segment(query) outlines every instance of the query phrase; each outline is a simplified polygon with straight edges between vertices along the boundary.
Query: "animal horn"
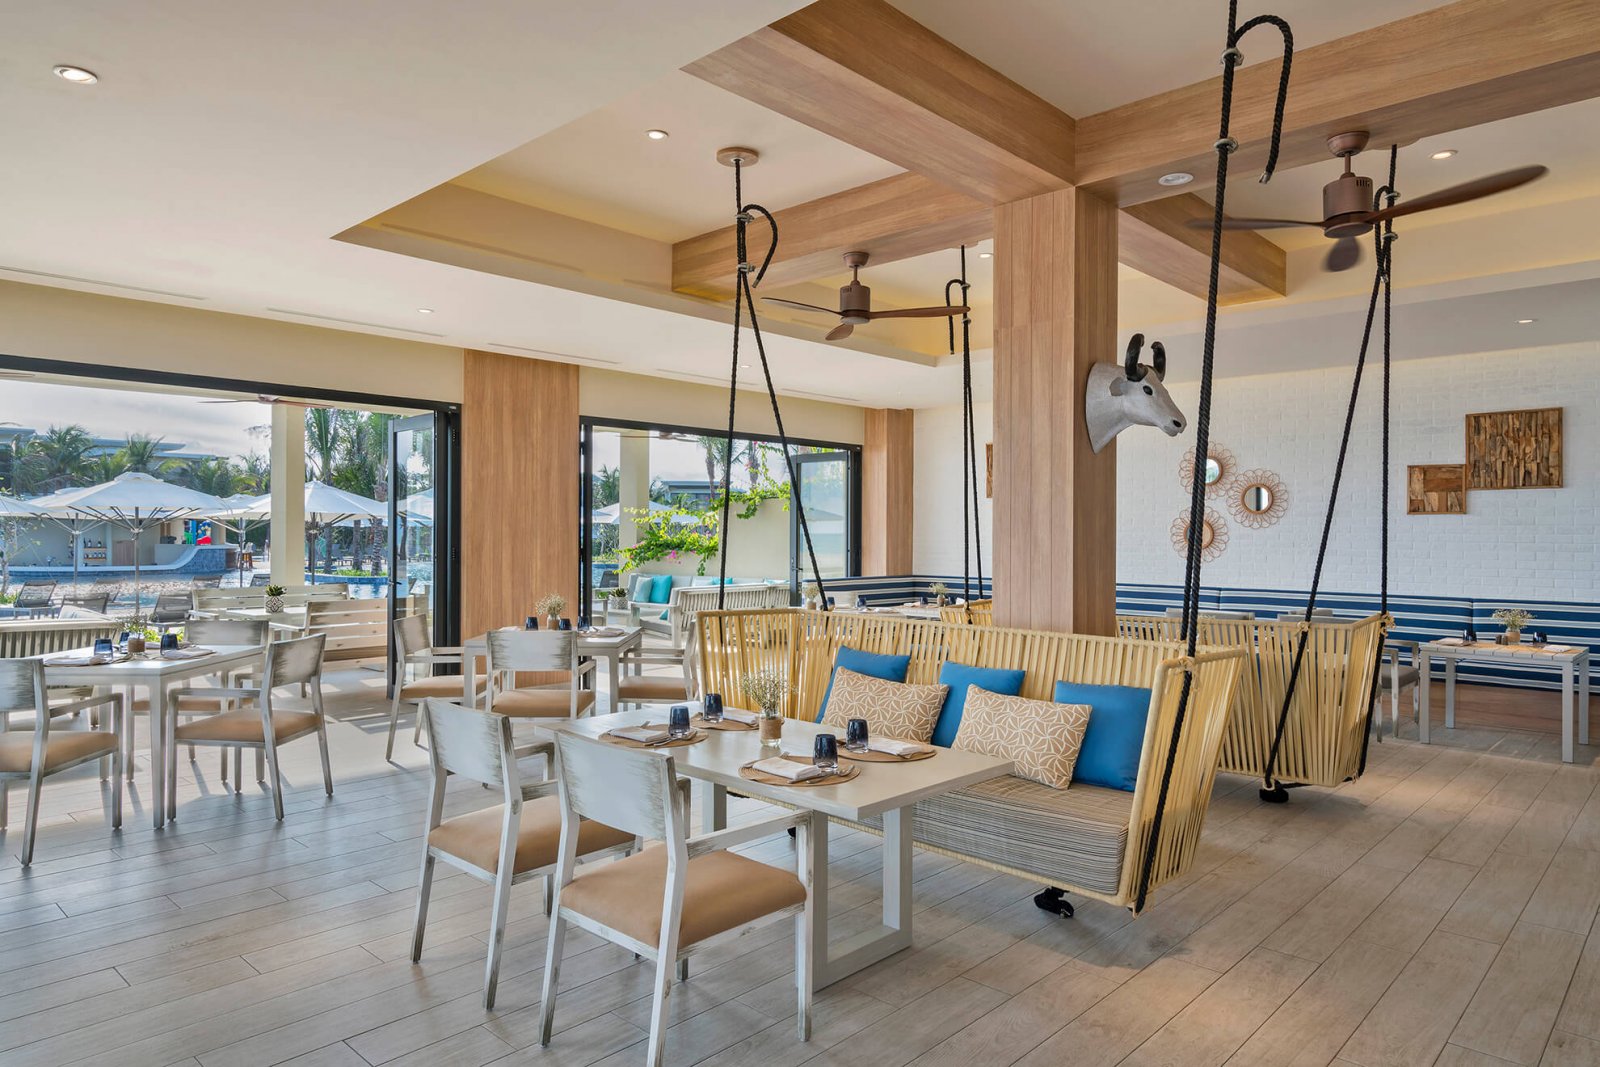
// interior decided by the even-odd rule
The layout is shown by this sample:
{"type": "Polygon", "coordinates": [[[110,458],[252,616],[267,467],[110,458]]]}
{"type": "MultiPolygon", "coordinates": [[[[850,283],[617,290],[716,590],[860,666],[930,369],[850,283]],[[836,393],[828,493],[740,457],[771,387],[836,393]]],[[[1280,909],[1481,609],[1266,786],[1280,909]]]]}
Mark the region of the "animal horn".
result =
{"type": "Polygon", "coordinates": [[[1144,344],[1144,337],[1142,333],[1135,333],[1130,337],[1126,351],[1124,368],[1126,378],[1131,381],[1138,381],[1142,379],[1145,373],[1138,363],[1139,356],[1144,344]]]}
{"type": "Polygon", "coordinates": [[[1153,368],[1158,380],[1164,380],[1166,365],[1165,349],[1161,342],[1157,341],[1152,344],[1153,368]]]}

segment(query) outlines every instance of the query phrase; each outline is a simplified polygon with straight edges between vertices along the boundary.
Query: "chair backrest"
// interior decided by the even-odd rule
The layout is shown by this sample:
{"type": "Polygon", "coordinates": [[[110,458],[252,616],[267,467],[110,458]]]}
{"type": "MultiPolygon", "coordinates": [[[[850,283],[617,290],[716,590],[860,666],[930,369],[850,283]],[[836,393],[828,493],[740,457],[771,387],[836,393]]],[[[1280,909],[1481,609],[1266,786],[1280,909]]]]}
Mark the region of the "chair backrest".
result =
{"type": "Polygon", "coordinates": [[[29,580],[24,582],[17,594],[13,606],[19,608],[34,608],[48,606],[51,601],[56,584],[53,580],[29,580]]]}
{"type": "Polygon", "coordinates": [[[328,640],[325,654],[330,659],[356,659],[381,655],[385,652],[388,629],[388,602],[384,599],[361,599],[309,600],[306,605],[306,632],[325,634],[328,640]]]}
{"type": "Polygon", "coordinates": [[[423,702],[428,725],[430,760],[436,777],[445,773],[493,787],[516,785],[516,764],[512,746],[511,720],[506,716],[490,713],[439,698],[429,698],[423,702]]]}
{"type": "MultiPolygon", "coordinates": [[[[1255,618],[1255,613],[1247,611],[1226,611],[1207,609],[1201,609],[1199,614],[1202,619],[1212,619],[1238,621],[1250,620],[1255,618]]],[[[1179,607],[1167,609],[1165,617],[1172,619],[1182,619],[1183,609],[1179,607]]]]}
{"type": "Polygon", "coordinates": [[[324,648],[326,637],[320,634],[307,637],[270,643],[267,647],[264,687],[269,690],[281,686],[318,680],[321,673],[324,648]]]}
{"type": "Polygon", "coordinates": [[[180,593],[159,593],[149,620],[154,624],[167,624],[186,621],[193,605],[191,593],[183,592],[180,593]]]}
{"type": "Polygon", "coordinates": [[[0,659],[0,716],[23,710],[40,711],[42,719],[47,718],[41,711],[47,707],[47,695],[42,661],[35,659],[0,659]]]}
{"type": "Polygon", "coordinates": [[[946,623],[967,624],[985,626],[994,625],[992,599],[975,599],[965,604],[948,605],[939,609],[940,621],[946,623]]]}
{"type": "Polygon", "coordinates": [[[110,601],[110,594],[103,593],[98,595],[70,596],[64,597],[62,602],[63,608],[72,607],[80,608],[100,614],[105,614],[110,601]]]}
{"type": "Polygon", "coordinates": [[[397,619],[394,624],[394,632],[397,649],[397,660],[403,661],[407,655],[428,651],[432,645],[427,616],[423,614],[413,614],[397,619]]]}
{"type": "Polygon", "coordinates": [[[565,822],[567,814],[593,820],[634,835],[667,843],[670,855],[682,848],[687,836],[672,756],[662,753],[625,748],[564,731],[556,732],[556,769],[565,822]]]}
{"type": "Polygon", "coordinates": [[[576,667],[576,631],[531,631],[519,629],[490,630],[487,635],[488,667],[491,674],[503,671],[570,671],[576,667]]]}
{"type": "Polygon", "coordinates": [[[219,576],[199,577],[193,578],[191,584],[193,588],[219,588],[222,580],[220,574],[219,576]]]}
{"type": "Polygon", "coordinates": [[[272,584],[272,579],[270,574],[253,574],[251,579],[250,588],[260,588],[272,584]]]}
{"type": "MultiPolygon", "coordinates": [[[[1304,619],[1306,615],[1305,608],[1280,612],[1275,616],[1280,620],[1304,619]]],[[[1334,610],[1330,608],[1316,608],[1311,610],[1311,617],[1314,619],[1334,616],[1334,610]]]]}
{"type": "Polygon", "coordinates": [[[185,628],[185,638],[190,642],[203,645],[266,645],[269,633],[269,623],[265,620],[227,620],[195,619],[187,622],[185,628]]]}

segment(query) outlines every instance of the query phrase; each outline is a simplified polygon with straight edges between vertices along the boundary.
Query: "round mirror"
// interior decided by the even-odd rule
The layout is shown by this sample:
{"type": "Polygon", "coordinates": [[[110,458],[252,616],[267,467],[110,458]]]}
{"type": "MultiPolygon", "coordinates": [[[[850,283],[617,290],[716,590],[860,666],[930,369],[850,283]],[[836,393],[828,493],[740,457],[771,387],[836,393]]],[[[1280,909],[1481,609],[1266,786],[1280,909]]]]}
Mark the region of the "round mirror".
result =
{"type": "Polygon", "coordinates": [[[1242,504],[1245,509],[1253,514],[1263,514],[1271,509],[1273,501],[1273,492],[1269,486],[1258,483],[1253,483],[1245,487],[1242,492],[1242,504]]]}
{"type": "Polygon", "coordinates": [[[1205,463],[1204,474],[1205,485],[1214,485],[1221,479],[1223,472],[1222,464],[1214,457],[1208,456],[1205,463]]]}
{"type": "Polygon", "coordinates": [[[1214,526],[1208,521],[1203,523],[1201,542],[1202,548],[1210,548],[1214,542],[1216,534],[1214,526]]]}
{"type": "MultiPolygon", "coordinates": [[[[1199,540],[1202,560],[1209,562],[1218,557],[1226,548],[1230,536],[1228,525],[1221,515],[1210,509],[1206,509],[1202,522],[1199,540]]],[[[1190,523],[1187,515],[1180,515],[1172,521],[1169,532],[1172,545],[1175,551],[1182,555],[1186,553],[1190,523]]]]}

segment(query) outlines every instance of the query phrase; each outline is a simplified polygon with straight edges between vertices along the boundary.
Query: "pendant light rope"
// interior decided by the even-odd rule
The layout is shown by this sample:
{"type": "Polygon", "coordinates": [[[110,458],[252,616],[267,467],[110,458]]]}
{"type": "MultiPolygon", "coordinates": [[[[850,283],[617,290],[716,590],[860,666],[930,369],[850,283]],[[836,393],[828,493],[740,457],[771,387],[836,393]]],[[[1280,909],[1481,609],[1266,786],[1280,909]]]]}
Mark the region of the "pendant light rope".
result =
{"type": "Polygon", "coordinates": [[[727,581],[728,544],[730,535],[731,473],[736,413],[742,311],[747,310],[776,429],[790,482],[791,497],[804,542],[813,577],[823,608],[827,609],[827,598],[801,496],[798,471],[794,464],[771,374],[753,298],[753,288],[759,284],[772,260],[778,244],[778,227],[772,214],[758,204],[744,204],[742,192],[742,161],[736,156],[733,161],[736,208],[736,239],[737,269],[727,431],[722,496],[718,598],[718,610],[724,610],[727,581]],[[747,227],[757,214],[765,219],[771,231],[770,245],[760,267],[754,267],[747,259],[747,227]]]}
{"type": "MultiPolygon", "coordinates": [[[[1293,41],[1291,26],[1278,16],[1262,15],[1237,25],[1237,0],[1229,0],[1227,44],[1221,59],[1224,67],[1218,137],[1214,145],[1217,161],[1206,321],[1196,429],[1196,457],[1208,455],[1221,255],[1229,156],[1239,145],[1229,134],[1235,69],[1243,57],[1236,44],[1246,33],[1259,26],[1270,25],[1281,31],[1284,48],[1268,157],[1259,181],[1268,182],[1276,167],[1292,61],[1293,41]]],[[[1206,489],[1203,478],[1195,477],[1192,484],[1187,538],[1181,629],[1191,664],[1197,649],[1201,563],[1206,489]]],[[[1193,685],[1193,667],[1186,667],[1180,698],[1164,760],[1156,807],[1147,839],[1134,910],[1143,910],[1156,856],[1162,822],[1193,685]]]]}
{"type": "MultiPolygon", "coordinates": [[[[974,566],[976,571],[976,596],[981,599],[983,595],[983,574],[981,554],[981,534],[978,506],[977,456],[973,396],[970,338],[970,304],[966,265],[966,248],[964,244],[960,248],[960,277],[947,281],[945,289],[945,306],[953,306],[951,294],[953,288],[960,287],[961,305],[969,309],[961,315],[962,332],[963,424],[962,432],[963,466],[961,475],[963,494],[963,595],[969,615],[974,597],[973,578],[974,566]]],[[[951,318],[947,320],[950,354],[955,353],[955,321],[951,318]]]]}

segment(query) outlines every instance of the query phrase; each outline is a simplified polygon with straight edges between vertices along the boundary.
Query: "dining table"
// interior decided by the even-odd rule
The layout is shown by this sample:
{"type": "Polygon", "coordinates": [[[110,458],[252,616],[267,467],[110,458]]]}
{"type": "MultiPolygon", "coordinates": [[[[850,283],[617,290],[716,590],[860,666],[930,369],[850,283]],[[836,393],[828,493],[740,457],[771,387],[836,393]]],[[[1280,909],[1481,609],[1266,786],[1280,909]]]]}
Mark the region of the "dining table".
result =
{"type": "MultiPolygon", "coordinates": [[[[938,748],[932,758],[894,762],[852,762],[860,771],[855,777],[833,784],[800,787],[766,784],[741,776],[741,767],[777,752],[761,746],[756,728],[740,730],[702,730],[703,738],[692,744],[659,749],[673,761],[677,774],[693,781],[705,833],[726,829],[728,791],[808,811],[811,817],[809,837],[812,869],[810,949],[814,965],[813,990],[819,990],[911,946],[913,937],[912,859],[914,806],[919,801],[1011,773],[1012,761],[968,751],[938,748]],[[858,824],[880,821],[884,842],[881,850],[882,922],[835,943],[830,934],[829,820],[858,824]]],[[[660,708],[575,719],[540,720],[539,729],[553,733],[565,731],[596,739],[620,727],[662,722],[666,716],[660,708]]],[[[838,732],[833,727],[796,719],[784,720],[784,747],[810,750],[817,734],[838,732]]]]}
{"type": "MultiPolygon", "coordinates": [[[[613,627],[577,631],[577,650],[579,655],[607,662],[609,686],[610,699],[615,702],[621,671],[622,660],[629,652],[642,646],[643,629],[638,627],[613,627]]],[[[478,661],[487,659],[487,634],[481,634],[462,642],[463,703],[469,706],[477,706],[477,689],[478,661]]]]}
{"type": "Polygon", "coordinates": [[[1553,643],[1526,643],[1506,644],[1493,641],[1450,637],[1420,642],[1417,649],[1419,722],[1419,742],[1431,744],[1430,699],[1432,663],[1437,660],[1443,663],[1445,701],[1444,727],[1455,728],[1456,665],[1463,661],[1483,662],[1503,666],[1559,672],[1561,683],[1561,757],[1564,762],[1574,763],[1574,734],[1579,744],[1589,744],[1590,652],[1588,646],[1553,643]]]}
{"type": "Polygon", "coordinates": [[[150,711],[150,733],[151,805],[153,825],[158,828],[176,814],[175,800],[166,796],[165,781],[166,760],[176,758],[176,744],[169,744],[166,719],[169,691],[179,684],[202,676],[223,675],[262,663],[264,649],[258,645],[193,646],[180,658],[170,658],[155,647],[140,655],[121,655],[109,662],[94,662],[93,649],[87,647],[42,656],[47,685],[103,688],[126,693],[125,758],[132,778],[133,740],[133,693],[142,688],[146,694],[150,711]]]}

